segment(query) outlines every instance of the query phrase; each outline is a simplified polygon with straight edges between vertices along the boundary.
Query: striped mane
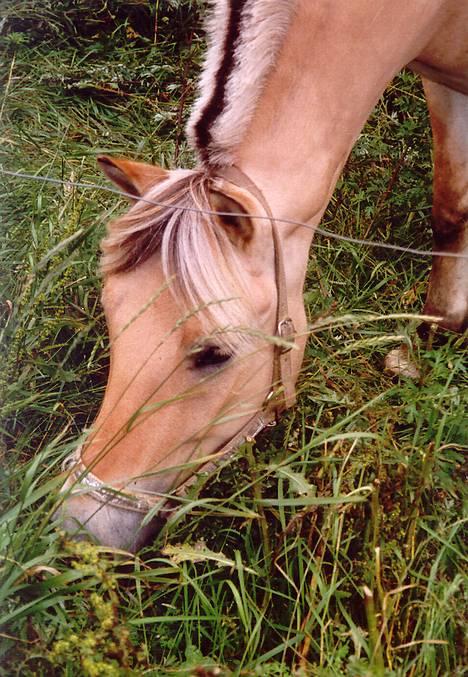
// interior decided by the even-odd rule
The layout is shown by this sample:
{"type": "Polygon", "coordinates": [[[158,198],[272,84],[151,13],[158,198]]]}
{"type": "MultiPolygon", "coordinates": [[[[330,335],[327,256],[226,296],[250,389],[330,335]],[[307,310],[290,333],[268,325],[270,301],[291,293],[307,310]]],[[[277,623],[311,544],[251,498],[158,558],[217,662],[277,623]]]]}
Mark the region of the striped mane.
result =
{"type": "Polygon", "coordinates": [[[230,165],[235,163],[235,149],[243,138],[253,117],[259,99],[268,76],[274,66],[296,4],[296,0],[216,0],[207,26],[208,38],[208,48],[200,83],[200,95],[195,105],[187,127],[187,134],[192,146],[196,149],[201,160],[206,165],[230,165]]]}
{"type": "Polygon", "coordinates": [[[124,215],[111,224],[107,236],[102,243],[102,270],[104,274],[123,272],[134,268],[156,253],[160,256],[165,278],[171,281],[172,292],[185,311],[200,309],[198,315],[206,331],[217,333],[217,341],[231,351],[252,345],[258,320],[247,300],[249,296],[240,275],[242,266],[235,248],[224,231],[213,218],[195,210],[211,210],[209,196],[211,179],[205,171],[206,167],[235,164],[235,148],[245,135],[268,77],[274,66],[292,17],[297,0],[215,0],[211,16],[208,21],[208,49],[200,83],[200,93],[187,126],[187,135],[192,145],[198,152],[202,165],[197,171],[172,171],[171,177],[156,185],[124,215]],[[246,326],[251,328],[250,333],[242,330],[246,326]]]}
{"type": "Polygon", "coordinates": [[[246,326],[256,331],[257,323],[254,311],[247,301],[249,297],[241,276],[242,266],[237,253],[224,228],[220,227],[213,216],[202,214],[199,210],[212,210],[209,195],[211,189],[220,190],[216,179],[212,179],[202,170],[194,171],[176,170],[169,178],[154,186],[122,216],[110,224],[107,235],[101,243],[102,254],[101,269],[104,275],[125,272],[135,268],[156,253],[160,258],[165,278],[170,282],[170,289],[185,315],[195,313],[208,335],[215,333],[217,343],[231,352],[251,348],[255,338],[252,331],[246,332],[246,326]]]}

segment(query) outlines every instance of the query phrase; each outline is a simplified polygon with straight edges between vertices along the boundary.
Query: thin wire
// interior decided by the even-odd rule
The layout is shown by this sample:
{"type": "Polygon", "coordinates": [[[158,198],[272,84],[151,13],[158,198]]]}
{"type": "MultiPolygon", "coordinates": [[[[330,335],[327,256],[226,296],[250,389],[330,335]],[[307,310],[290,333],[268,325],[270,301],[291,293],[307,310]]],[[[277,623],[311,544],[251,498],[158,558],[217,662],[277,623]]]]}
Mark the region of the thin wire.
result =
{"type": "MultiPolygon", "coordinates": [[[[16,178],[48,182],[53,184],[79,188],[101,190],[134,200],[138,200],[154,206],[165,207],[212,216],[231,216],[246,217],[245,212],[222,212],[211,210],[206,210],[194,207],[179,206],[149,199],[119,190],[111,187],[98,184],[69,181],[39,175],[34,175],[26,173],[9,171],[0,166],[0,173],[16,178]]],[[[342,235],[323,229],[314,227],[306,223],[290,219],[273,217],[275,222],[307,228],[324,237],[355,244],[391,250],[422,257],[443,256],[462,259],[468,259],[468,254],[435,250],[418,249],[342,235]]],[[[271,220],[270,216],[249,214],[249,218],[256,219],[271,220]]]]}

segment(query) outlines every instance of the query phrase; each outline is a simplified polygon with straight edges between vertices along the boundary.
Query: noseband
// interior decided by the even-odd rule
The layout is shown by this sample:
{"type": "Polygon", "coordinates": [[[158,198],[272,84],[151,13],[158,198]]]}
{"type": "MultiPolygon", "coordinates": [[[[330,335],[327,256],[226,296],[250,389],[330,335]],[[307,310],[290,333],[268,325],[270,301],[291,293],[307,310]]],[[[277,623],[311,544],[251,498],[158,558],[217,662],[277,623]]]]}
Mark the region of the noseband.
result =
{"type": "Polygon", "coordinates": [[[275,425],[284,410],[293,406],[296,399],[290,352],[294,342],[295,328],[288,311],[286,276],[284,266],[284,257],[278,228],[270,208],[262,192],[250,178],[236,166],[214,168],[209,174],[214,178],[221,178],[251,193],[263,207],[271,223],[274,253],[275,279],[277,295],[276,326],[276,338],[281,339],[273,345],[272,385],[261,410],[250,419],[233,438],[216,451],[211,460],[203,464],[186,480],[167,496],[153,492],[137,491],[133,492],[116,489],[97,478],[84,464],[81,457],[82,447],[78,447],[63,463],[62,470],[69,472],[69,480],[72,484],[71,492],[76,493],[81,490],[103,504],[123,510],[128,510],[145,514],[157,506],[158,513],[171,513],[174,509],[172,498],[182,497],[200,473],[210,473],[218,467],[219,461],[226,459],[245,442],[252,440],[266,427],[275,425]]]}

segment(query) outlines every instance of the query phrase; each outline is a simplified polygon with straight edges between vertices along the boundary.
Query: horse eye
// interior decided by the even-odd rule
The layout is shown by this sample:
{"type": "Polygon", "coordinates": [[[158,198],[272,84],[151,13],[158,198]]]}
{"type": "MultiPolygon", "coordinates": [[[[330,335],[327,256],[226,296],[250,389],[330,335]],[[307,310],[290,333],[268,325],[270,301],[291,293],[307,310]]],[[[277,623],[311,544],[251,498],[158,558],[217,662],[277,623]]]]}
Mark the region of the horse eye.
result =
{"type": "Polygon", "coordinates": [[[213,345],[206,345],[208,346],[199,347],[195,349],[192,360],[193,368],[196,369],[202,369],[210,367],[220,367],[231,359],[231,355],[225,352],[217,346],[213,345]]]}

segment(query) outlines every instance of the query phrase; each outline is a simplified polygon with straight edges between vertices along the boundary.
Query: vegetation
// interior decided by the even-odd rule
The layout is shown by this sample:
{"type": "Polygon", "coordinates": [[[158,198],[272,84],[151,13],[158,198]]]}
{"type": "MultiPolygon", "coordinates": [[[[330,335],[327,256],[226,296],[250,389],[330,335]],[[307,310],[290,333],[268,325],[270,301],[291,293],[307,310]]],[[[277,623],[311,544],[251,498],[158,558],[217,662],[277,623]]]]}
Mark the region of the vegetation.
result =
{"type": "MultiPolygon", "coordinates": [[[[452,336],[438,347],[418,340],[415,321],[388,317],[397,312],[417,313],[422,305],[429,260],[317,237],[311,253],[306,299],[311,321],[323,316],[329,320],[312,331],[300,384],[298,408],[254,445],[248,445],[193,498],[193,510],[184,520],[170,525],[141,556],[123,558],[92,544],[71,543],[52,525],[60,465],[84,427],[92,423],[105,384],[108,359],[105,326],[99,301],[98,251],[104,223],[124,204],[106,191],[15,178],[1,173],[2,202],[0,273],[1,370],[0,675],[315,675],[425,675],[462,675],[467,664],[464,652],[462,453],[467,438],[463,425],[465,376],[461,339],[452,336]],[[420,369],[420,380],[396,382],[381,369],[387,349],[406,342],[420,369]]],[[[200,3],[187,0],[3,0],[1,30],[3,91],[0,107],[3,168],[65,180],[103,184],[94,164],[97,153],[123,154],[170,166],[193,164],[183,133],[203,50],[200,3]]],[[[324,226],[336,232],[420,247],[429,247],[430,183],[431,170],[429,128],[422,94],[415,78],[406,72],[390,86],[360,138],[324,219],[324,226]]]]}

